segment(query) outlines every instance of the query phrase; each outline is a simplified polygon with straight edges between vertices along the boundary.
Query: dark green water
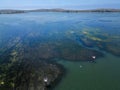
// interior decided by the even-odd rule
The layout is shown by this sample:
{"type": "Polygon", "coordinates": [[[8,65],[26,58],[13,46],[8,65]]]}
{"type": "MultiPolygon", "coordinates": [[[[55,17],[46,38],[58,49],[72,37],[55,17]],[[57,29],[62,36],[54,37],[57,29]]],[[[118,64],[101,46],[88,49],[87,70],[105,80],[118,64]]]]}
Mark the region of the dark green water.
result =
{"type": "Polygon", "coordinates": [[[110,54],[106,54],[106,57],[102,58],[97,60],[97,63],[81,62],[72,62],[62,61],[58,62],[65,66],[66,69],[67,67],[67,74],[62,80],[59,85],[54,89],[57,90],[120,90],[120,85],[119,87],[120,80],[119,75],[120,77],[120,58],[114,56],[110,54]],[[80,64],[83,67],[81,68],[80,69],[80,64]]]}

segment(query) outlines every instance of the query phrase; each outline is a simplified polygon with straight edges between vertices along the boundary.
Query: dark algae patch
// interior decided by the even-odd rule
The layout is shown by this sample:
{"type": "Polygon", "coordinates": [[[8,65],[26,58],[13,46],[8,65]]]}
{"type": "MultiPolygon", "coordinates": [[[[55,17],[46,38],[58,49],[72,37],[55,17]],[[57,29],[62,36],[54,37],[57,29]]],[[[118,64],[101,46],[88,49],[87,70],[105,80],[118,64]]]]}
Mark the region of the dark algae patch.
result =
{"type": "MultiPolygon", "coordinates": [[[[17,51],[19,52],[12,50],[14,51],[11,51],[10,55],[7,55],[10,56],[6,59],[7,58],[2,58],[6,62],[1,62],[0,71],[0,89],[3,90],[41,90],[49,88],[48,86],[51,86],[54,81],[61,77],[61,76],[63,72],[63,68],[61,68],[61,66],[55,63],[53,63],[44,59],[40,59],[39,57],[34,57],[33,55],[33,58],[28,56],[25,57],[24,50],[23,52],[21,48],[17,51]],[[46,82],[44,80],[46,77],[47,79],[47,85],[46,82]]],[[[3,56],[6,57],[8,57],[7,56],[3,56]]]]}

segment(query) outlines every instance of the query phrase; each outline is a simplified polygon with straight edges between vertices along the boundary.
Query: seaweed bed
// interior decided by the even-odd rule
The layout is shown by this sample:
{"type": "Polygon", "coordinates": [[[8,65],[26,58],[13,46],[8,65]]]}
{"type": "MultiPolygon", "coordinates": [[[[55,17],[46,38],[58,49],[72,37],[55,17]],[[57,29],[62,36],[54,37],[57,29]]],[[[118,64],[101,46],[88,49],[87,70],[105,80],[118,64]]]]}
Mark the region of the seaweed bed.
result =
{"type": "Polygon", "coordinates": [[[24,35],[18,35],[11,38],[7,37],[5,42],[2,43],[4,44],[0,49],[1,49],[0,56],[0,89],[3,90],[38,90],[49,89],[53,87],[65,74],[65,68],[57,63],[54,59],[58,58],[59,59],[74,61],[90,61],[94,62],[95,59],[91,57],[93,56],[96,56],[96,58],[102,57],[103,55],[102,53],[95,50],[88,49],[83,47],[80,45],[75,41],[67,37],[61,38],[60,37],[56,38],[43,37],[40,33],[38,34],[37,34],[33,32],[30,32],[24,35]],[[48,80],[47,85],[44,81],[44,78],[48,78],[48,80]]]}

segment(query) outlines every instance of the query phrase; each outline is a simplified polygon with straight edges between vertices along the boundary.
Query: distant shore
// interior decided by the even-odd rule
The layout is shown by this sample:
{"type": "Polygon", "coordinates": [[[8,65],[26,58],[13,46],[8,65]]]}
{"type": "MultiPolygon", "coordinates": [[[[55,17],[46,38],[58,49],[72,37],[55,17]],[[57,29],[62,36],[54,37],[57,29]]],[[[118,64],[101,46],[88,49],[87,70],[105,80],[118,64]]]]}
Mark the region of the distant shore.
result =
{"type": "Polygon", "coordinates": [[[72,12],[76,13],[83,12],[120,12],[120,9],[98,9],[84,10],[74,10],[60,9],[42,9],[28,10],[17,10],[7,9],[3,9],[5,10],[0,10],[0,14],[12,14],[21,13],[34,12],[68,12],[66,13],[72,12]]]}

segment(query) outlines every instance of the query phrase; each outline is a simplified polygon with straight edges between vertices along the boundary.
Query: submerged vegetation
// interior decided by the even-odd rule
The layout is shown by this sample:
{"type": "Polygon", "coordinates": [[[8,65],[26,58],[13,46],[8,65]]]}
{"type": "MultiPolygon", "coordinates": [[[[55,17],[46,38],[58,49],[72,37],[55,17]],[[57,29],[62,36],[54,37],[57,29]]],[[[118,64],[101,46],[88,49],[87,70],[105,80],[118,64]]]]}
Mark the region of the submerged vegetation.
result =
{"type": "Polygon", "coordinates": [[[75,41],[68,38],[69,36],[64,35],[64,33],[60,33],[62,34],[64,38],[63,39],[58,36],[57,38],[49,38],[49,34],[47,37],[42,36],[39,32],[35,33],[31,31],[32,32],[27,33],[27,35],[23,37],[21,35],[15,36],[14,37],[13,41],[11,40],[7,42],[6,43],[8,49],[4,48],[3,52],[1,52],[0,59],[0,65],[1,63],[0,70],[0,88],[3,89],[7,90],[8,88],[11,90],[14,88],[14,89],[19,90],[28,90],[32,88],[34,88],[34,90],[40,90],[46,87],[43,80],[45,77],[49,78],[49,83],[51,86],[51,82],[52,83],[62,75],[64,69],[53,60],[57,58],[60,59],[74,61],[90,61],[94,62],[94,58],[92,58],[93,55],[97,57],[98,58],[102,56],[103,56],[103,54],[95,50],[93,50],[87,49],[81,46],[76,42],[75,41]],[[12,46],[11,44],[12,42],[12,46]]]}
{"type": "MultiPolygon", "coordinates": [[[[4,22],[0,22],[0,28],[1,26],[0,35],[0,90],[38,90],[49,89],[54,86],[55,83],[59,81],[65,72],[65,68],[59,64],[57,63],[56,59],[58,60],[79,61],[87,61],[94,62],[99,58],[104,56],[104,54],[101,50],[111,53],[115,55],[120,56],[120,42],[120,38],[119,34],[106,32],[100,28],[95,29],[97,28],[94,27],[92,28],[88,25],[81,26],[81,23],[84,24],[82,21],[78,21],[74,22],[75,21],[69,18],[67,22],[67,19],[66,19],[62,21],[60,17],[58,15],[56,20],[52,20],[55,18],[47,18],[47,16],[39,18],[39,20],[38,21],[39,14],[37,18],[36,15],[26,16],[23,18],[17,14],[19,16],[11,17],[10,17],[6,19],[5,18],[9,16],[5,16],[3,21],[4,22]],[[15,23],[10,21],[11,19],[12,17],[12,21],[15,17],[15,23]],[[43,18],[43,23],[41,25],[42,19],[40,18],[43,18]],[[46,19],[50,19],[50,22],[49,20],[47,21],[46,19]],[[77,25],[77,28],[73,27],[77,25]],[[45,19],[47,22],[44,21],[45,19]],[[20,19],[17,18],[20,17],[20,19]]],[[[64,19],[63,17],[62,15],[62,19],[64,19]]]]}
{"type": "Polygon", "coordinates": [[[104,33],[104,31],[100,30],[98,30],[94,31],[90,29],[88,30],[84,30],[82,31],[83,35],[83,37],[80,37],[81,42],[86,46],[89,47],[89,46],[96,47],[103,50],[107,51],[117,56],[120,56],[120,40],[119,42],[120,38],[119,34],[104,33]]]}

